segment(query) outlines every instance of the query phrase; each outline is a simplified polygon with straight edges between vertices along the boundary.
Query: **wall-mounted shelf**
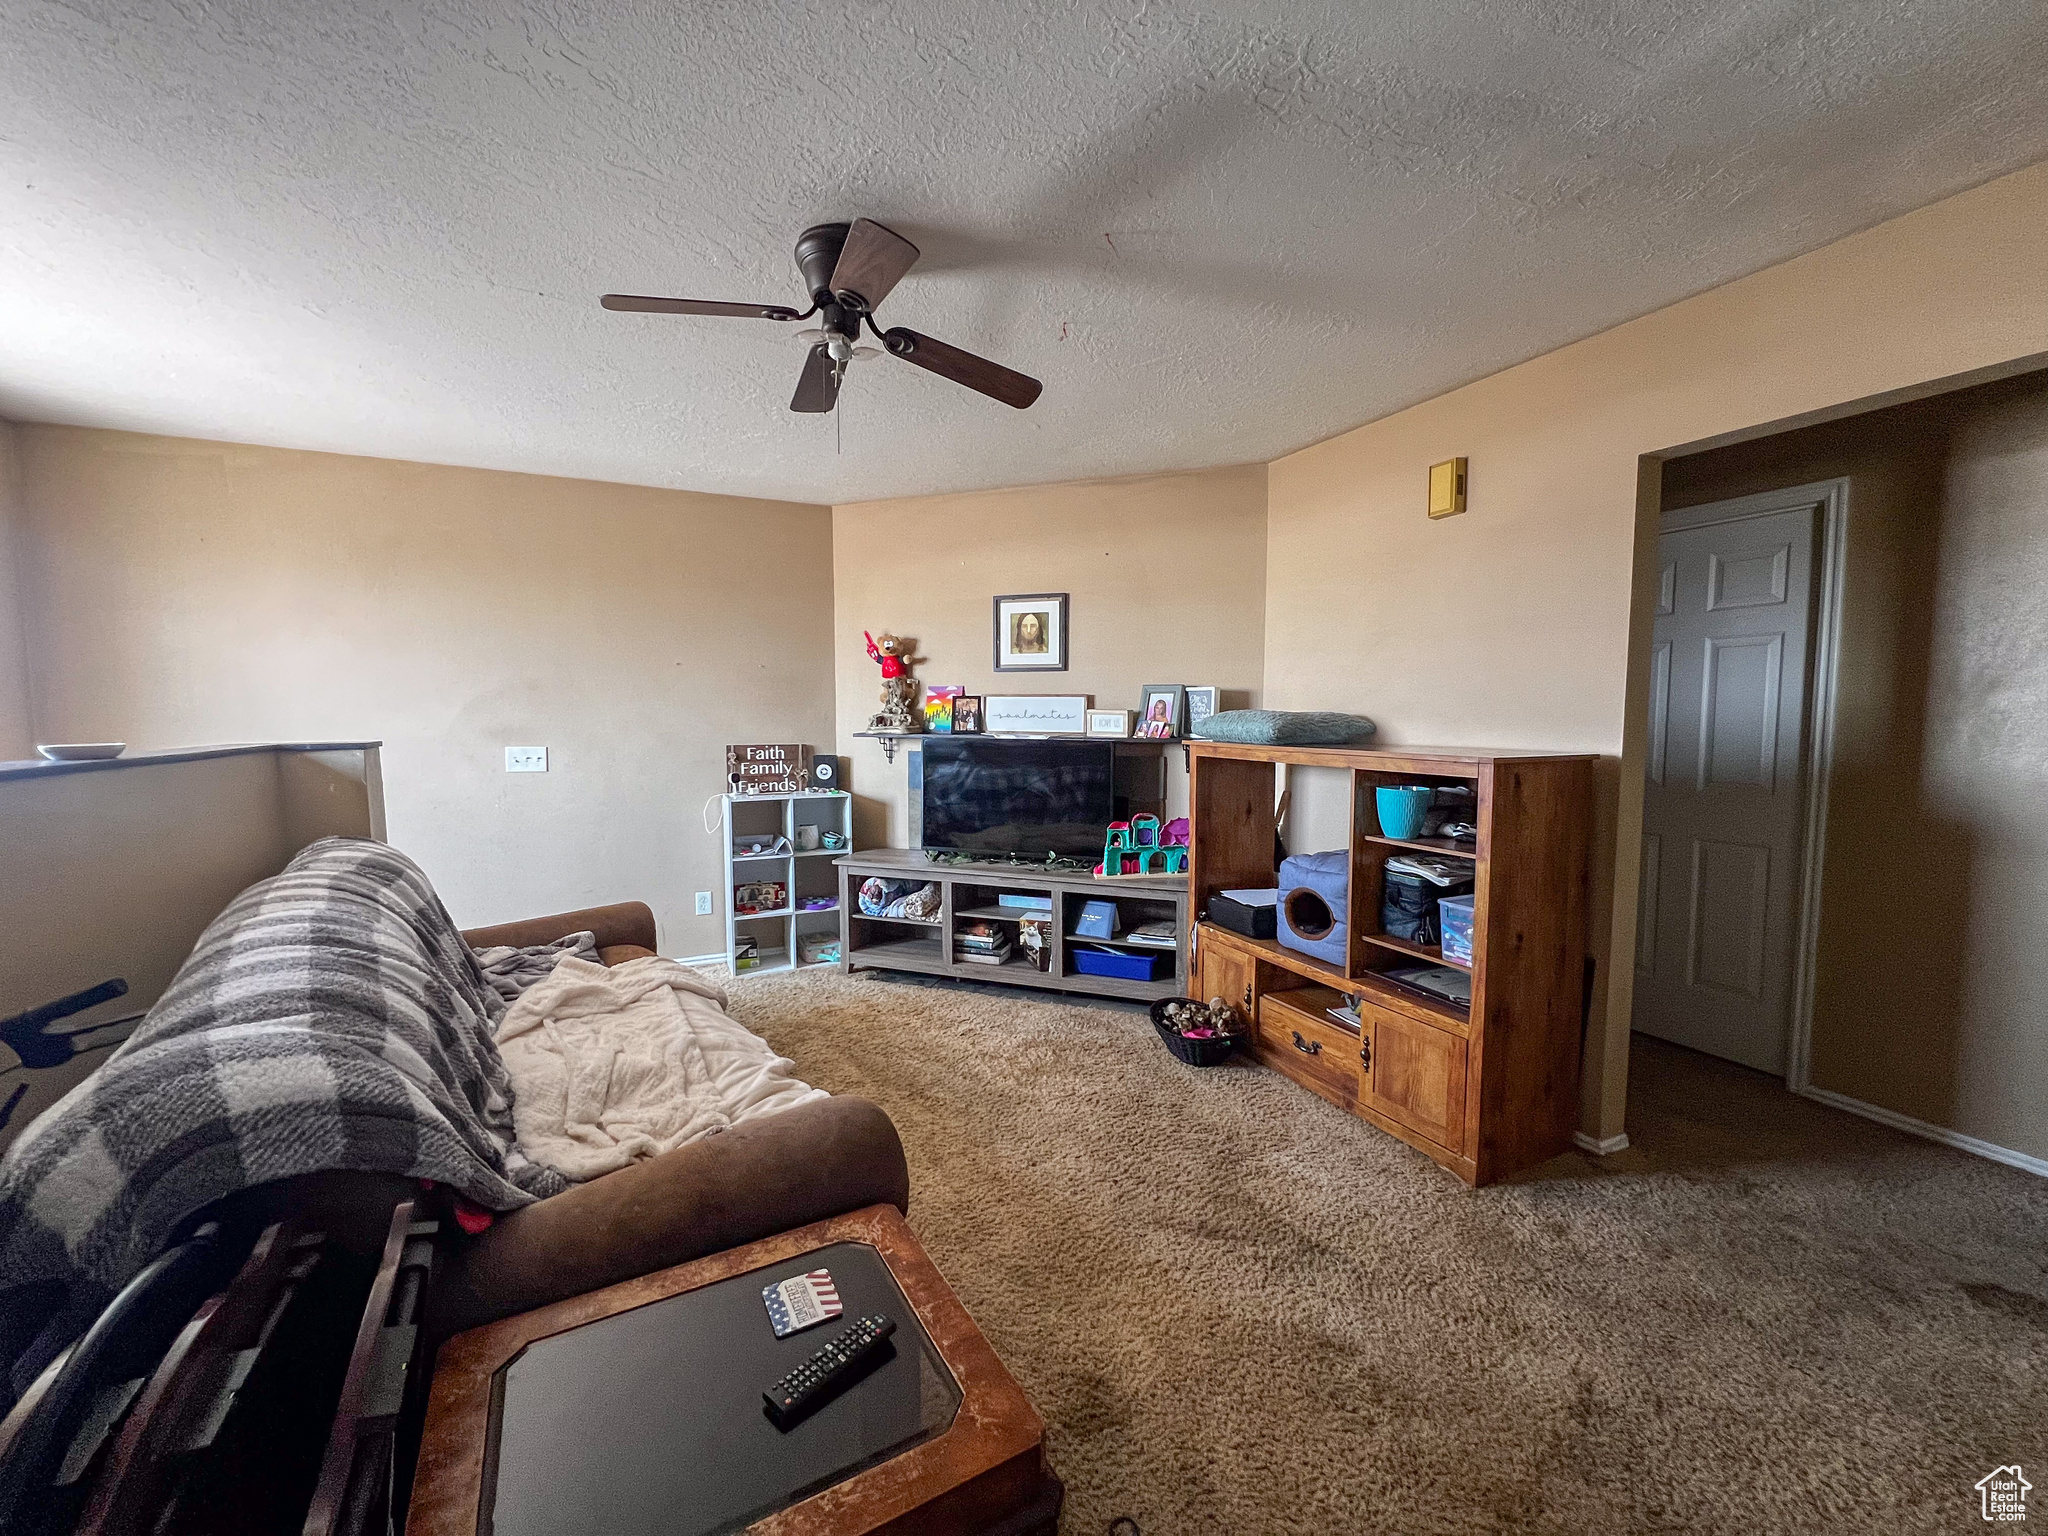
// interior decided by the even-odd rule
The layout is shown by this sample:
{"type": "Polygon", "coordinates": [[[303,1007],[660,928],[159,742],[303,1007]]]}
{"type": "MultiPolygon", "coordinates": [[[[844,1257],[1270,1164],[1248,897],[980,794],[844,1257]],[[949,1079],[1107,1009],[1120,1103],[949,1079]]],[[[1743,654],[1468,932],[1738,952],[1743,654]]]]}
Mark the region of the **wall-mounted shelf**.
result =
{"type": "Polygon", "coordinates": [[[980,733],[859,731],[852,733],[856,738],[877,740],[881,745],[886,762],[892,763],[901,744],[907,741],[920,742],[929,739],[945,740],[960,739],[988,742],[1091,741],[1111,744],[1122,750],[1139,748],[1164,750],[1174,745],[1186,745],[1178,740],[1159,740],[1140,738],[1087,737],[1082,735],[1049,733],[1036,734],[992,732],[980,733]]]}
{"type": "Polygon", "coordinates": [[[895,732],[862,731],[851,734],[860,738],[877,740],[881,745],[887,763],[892,764],[899,746],[903,741],[916,739],[924,733],[918,732],[895,732]]]}

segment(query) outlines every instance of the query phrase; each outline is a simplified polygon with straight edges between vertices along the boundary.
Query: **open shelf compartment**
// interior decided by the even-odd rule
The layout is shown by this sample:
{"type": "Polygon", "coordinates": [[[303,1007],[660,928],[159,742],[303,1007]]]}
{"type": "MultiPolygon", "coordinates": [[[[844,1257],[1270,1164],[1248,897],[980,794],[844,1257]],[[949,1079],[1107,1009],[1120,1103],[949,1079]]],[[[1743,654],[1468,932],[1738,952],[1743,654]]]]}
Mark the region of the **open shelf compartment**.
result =
{"type": "MultiPolygon", "coordinates": [[[[870,967],[922,971],[956,978],[1149,1001],[1180,995],[1186,984],[1186,881],[1162,877],[1156,886],[1106,885],[1083,870],[1016,869],[996,864],[931,863],[909,850],[877,850],[839,860],[845,933],[844,970],[870,967]],[[1072,935],[1084,901],[1111,899],[1136,922],[1160,920],[1173,922],[1180,941],[1171,949],[1146,951],[1161,957],[1160,974],[1149,981],[1082,972],[1075,958],[1076,946],[1095,942],[1072,935]],[[872,877],[926,880],[940,885],[943,895],[939,923],[922,929],[865,917],[857,911],[857,893],[863,881],[872,877]],[[995,965],[961,958],[961,939],[991,932],[1007,937],[1008,955],[995,965]],[[1047,942],[1042,970],[1026,943],[1026,928],[1036,928],[1047,942]],[[1036,898],[1049,904],[1035,909],[1003,905],[1004,896],[1036,898]]],[[[1142,951],[1120,936],[1102,946],[1118,956],[1142,951]]]]}
{"type": "MultiPolygon", "coordinates": [[[[851,797],[844,792],[817,790],[795,793],[724,796],[725,884],[720,904],[725,914],[726,955],[729,973],[750,975],[836,962],[838,955],[823,951],[813,960],[802,959],[808,941],[822,933],[837,934],[839,893],[833,860],[844,856],[851,841],[851,797]],[[739,910],[742,891],[763,886],[780,888],[780,900],[768,905],[757,900],[752,911],[739,910]],[[762,956],[760,963],[741,969],[742,938],[752,939],[762,956]],[[816,828],[820,847],[811,851],[796,846],[805,828],[816,828]],[[766,840],[775,851],[748,855],[738,849],[756,840],[766,840]],[[843,840],[840,849],[822,847],[827,832],[843,840]]],[[[754,890],[757,899],[772,893],[754,890]]]]}

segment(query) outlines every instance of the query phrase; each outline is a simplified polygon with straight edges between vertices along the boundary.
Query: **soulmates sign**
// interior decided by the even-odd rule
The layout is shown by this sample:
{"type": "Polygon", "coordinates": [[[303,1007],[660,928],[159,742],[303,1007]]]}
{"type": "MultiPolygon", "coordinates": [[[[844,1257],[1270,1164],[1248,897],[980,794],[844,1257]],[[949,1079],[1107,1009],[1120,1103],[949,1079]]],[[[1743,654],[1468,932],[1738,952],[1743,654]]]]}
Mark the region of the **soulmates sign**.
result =
{"type": "Polygon", "coordinates": [[[791,744],[767,744],[763,745],[728,745],[726,752],[727,773],[733,794],[779,794],[798,793],[811,788],[811,748],[805,745],[791,744]]]}

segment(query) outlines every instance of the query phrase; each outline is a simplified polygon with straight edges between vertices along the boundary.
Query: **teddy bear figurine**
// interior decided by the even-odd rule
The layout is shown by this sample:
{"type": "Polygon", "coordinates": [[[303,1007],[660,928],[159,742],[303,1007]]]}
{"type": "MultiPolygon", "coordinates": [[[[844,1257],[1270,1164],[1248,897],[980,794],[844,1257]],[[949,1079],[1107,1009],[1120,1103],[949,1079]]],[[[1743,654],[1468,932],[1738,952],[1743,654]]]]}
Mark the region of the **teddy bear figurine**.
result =
{"type": "Polygon", "coordinates": [[[920,731],[922,723],[912,708],[918,686],[909,669],[915,662],[915,641],[886,633],[878,638],[864,631],[868,654],[882,667],[881,710],[871,718],[868,728],[872,731],[906,733],[920,731]]]}

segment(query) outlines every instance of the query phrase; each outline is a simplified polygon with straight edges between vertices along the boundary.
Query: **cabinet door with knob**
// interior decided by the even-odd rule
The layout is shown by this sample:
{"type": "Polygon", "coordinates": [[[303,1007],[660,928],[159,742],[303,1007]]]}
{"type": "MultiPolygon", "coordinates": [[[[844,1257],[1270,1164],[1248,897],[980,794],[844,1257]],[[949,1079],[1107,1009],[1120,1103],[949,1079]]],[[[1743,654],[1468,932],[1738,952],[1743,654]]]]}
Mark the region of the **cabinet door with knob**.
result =
{"type": "Polygon", "coordinates": [[[1256,963],[1253,957],[1220,942],[1211,941],[1202,943],[1198,971],[1199,985],[1194,994],[1197,999],[1205,1002],[1219,996],[1229,1003],[1248,1024],[1255,1016],[1254,977],[1256,963]]]}
{"type": "Polygon", "coordinates": [[[1370,1058],[1362,1079],[1362,1103],[1447,1148],[1458,1151],[1463,1145],[1468,1046],[1465,1038],[1392,1011],[1368,1006],[1359,1008],[1370,1058]]]}

